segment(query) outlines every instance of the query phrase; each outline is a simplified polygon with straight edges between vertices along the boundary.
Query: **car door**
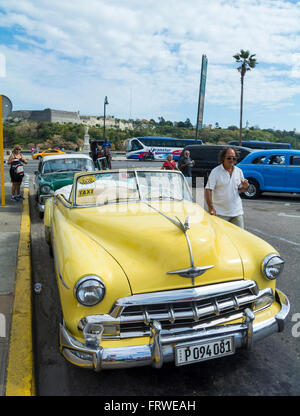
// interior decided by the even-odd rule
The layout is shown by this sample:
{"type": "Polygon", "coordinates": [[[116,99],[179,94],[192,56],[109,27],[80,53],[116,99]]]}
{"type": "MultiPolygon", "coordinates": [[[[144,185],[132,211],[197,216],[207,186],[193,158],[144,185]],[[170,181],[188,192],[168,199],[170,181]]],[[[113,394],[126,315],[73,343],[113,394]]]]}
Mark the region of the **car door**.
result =
{"type": "Polygon", "coordinates": [[[299,154],[297,155],[290,155],[287,164],[286,184],[286,188],[290,190],[292,192],[300,192],[300,156],[299,154]]]}
{"type": "Polygon", "coordinates": [[[266,190],[285,191],[286,181],[286,171],[287,167],[286,162],[286,157],[284,153],[280,154],[276,153],[271,155],[265,160],[263,172],[265,187],[266,190]]]}

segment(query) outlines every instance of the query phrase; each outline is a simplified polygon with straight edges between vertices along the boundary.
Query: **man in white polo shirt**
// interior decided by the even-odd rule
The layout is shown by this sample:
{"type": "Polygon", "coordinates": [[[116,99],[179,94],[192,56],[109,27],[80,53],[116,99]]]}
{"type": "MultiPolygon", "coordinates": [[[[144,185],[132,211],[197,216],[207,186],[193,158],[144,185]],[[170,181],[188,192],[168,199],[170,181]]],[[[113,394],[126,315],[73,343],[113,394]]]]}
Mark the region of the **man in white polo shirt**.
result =
{"type": "Polygon", "coordinates": [[[249,183],[244,177],[242,170],[235,166],[238,156],[237,151],[233,148],[224,148],[220,153],[219,158],[221,163],[211,171],[205,189],[205,199],[208,206],[209,213],[212,215],[216,215],[244,229],[244,223],[242,202],[239,194],[246,191],[249,187],[249,183]]]}

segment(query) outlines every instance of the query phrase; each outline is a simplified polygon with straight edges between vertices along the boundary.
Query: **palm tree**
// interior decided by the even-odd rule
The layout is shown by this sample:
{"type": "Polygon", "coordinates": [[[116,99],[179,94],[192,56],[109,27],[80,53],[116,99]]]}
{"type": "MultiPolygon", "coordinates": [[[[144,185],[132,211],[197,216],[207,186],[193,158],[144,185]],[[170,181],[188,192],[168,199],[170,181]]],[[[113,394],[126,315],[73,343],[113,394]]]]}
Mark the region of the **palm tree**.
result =
{"type": "Polygon", "coordinates": [[[250,55],[250,52],[245,50],[241,49],[239,53],[233,56],[234,59],[235,57],[236,62],[242,64],[237,68],[241,75],[241,87],[240,108],[240,124],[239,141],[239,145],[243,144],[242,143],[242,125],[243,103],[244,81],[244,77],[246,73],[246,71],[249,71],[256,66],[257,62],[258,63],[255,57],[255,54],[250,55]]]}

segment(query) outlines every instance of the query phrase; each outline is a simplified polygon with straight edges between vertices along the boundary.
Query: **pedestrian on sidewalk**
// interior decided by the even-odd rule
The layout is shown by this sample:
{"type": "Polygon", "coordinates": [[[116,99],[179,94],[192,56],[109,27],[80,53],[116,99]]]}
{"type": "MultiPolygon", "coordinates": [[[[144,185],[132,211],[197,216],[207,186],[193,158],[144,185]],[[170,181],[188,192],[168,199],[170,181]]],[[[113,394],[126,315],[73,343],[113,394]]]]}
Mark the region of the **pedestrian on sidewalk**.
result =
{"type": "Polygon", "coordinates": [[[242,202],[240,197],[240,193],[244,192],[248,189],[249,185],[248,181],[244,177],[242,170],[235,165],[238,159],[238,152],[233,148],[228,148],[222,149],[219,155],[220,164],[211,171],[205,189],[205,198],[210,215],[215,215],[244,229],[244,223],[242,202]]]}
{"type": "Polygon", "coordinates": [[[10,166],[10,174],[12,185],[12,191],[11,200],[16,201],[24,199],[20,191],[21,184],[24,176],[24,170],[23,163],[27,164],[28,162],[24,155],[22,155],[21,150],[22,150],[19,145],[15,145],[11,154],[7,162],[10,166]]]}

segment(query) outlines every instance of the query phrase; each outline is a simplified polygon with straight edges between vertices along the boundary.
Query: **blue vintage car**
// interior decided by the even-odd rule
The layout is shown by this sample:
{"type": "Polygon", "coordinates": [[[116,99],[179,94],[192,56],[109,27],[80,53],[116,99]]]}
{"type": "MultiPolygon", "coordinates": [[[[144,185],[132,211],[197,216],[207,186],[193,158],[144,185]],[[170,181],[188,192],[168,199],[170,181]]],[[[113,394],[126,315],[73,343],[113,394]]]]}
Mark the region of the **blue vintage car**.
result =
{"type": "Polygon", "coordinates": [[[249,199],[258,197],[263,191],[275,192],[300,193],[300,150],[294,150],[276,149],[274,150],[268,150],[256,151],[246,156],[237,166],[242,169],[245,178],[249,181],[250,185],[248,189],[244,194],[244,197],[249,199]]]}

